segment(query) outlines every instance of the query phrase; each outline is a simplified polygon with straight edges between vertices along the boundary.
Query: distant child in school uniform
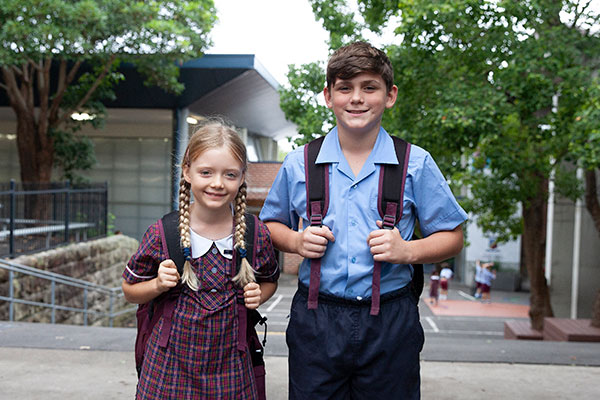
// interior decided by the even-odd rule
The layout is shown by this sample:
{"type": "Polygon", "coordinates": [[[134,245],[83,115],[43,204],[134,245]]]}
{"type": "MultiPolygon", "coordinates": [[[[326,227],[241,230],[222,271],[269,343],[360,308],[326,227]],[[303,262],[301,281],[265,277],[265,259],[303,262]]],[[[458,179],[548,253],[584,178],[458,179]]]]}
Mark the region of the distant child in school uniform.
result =
{"type": "Polygon", "coordinates": [[[482,297],[483,272],[485,268],[493,266],[495,264],[493,262],[481,264],[480,260],[476,260],[476,268],[475,275],[474,279],[476,284],[476,290],[474,296],[477,299],[481,299],[482,297]]]}
{"type": "Polygon", "coordinates": [[[447,298],[449,282],[453,276],[453,272],[451,268],[449,263],[445,262],[441,264],[440,279],[440,293],[439,300],[446,300],[447,298]]]}
{"type": "Polygon", "coordinates": [[[483,302],[490,303],[491,301],[491,290],[492,282],[496,277],[496,271],[491,269],[494,263],[486,263],[482,265],[481,280],[481,298],[483,302]]]}
{"type": "Polygon", "coordinates": [[[440,277],[440,268],[437,264],[435,270],[431,273],[430,278],[429,292],[430,304],[437,306],[438,304],[439,295],[440,277]]]}
{"type": "Polygon", "coordinates": [[[377,203],[381,164],[399,164],[392,138],[381,126],[383,112],[394,105],[399,91],[393,82],[393,68],[385,53],[364,42],[356,42],[336,50],[328,61],[324,94],[325,102],[335,115],[337,124],[324,138],[315,163],[328,165],[329,205],[321,226],[311,226],[307,214],[307,199],[304,148],[298,148],[287,155],[268,195],[260,215],[269,228],[276,248],[305,257],[300,267],[298,289],[293,299],[286,339],[289,350],[289,399],[416,399],[420,397],[419,355],[424,342],[423,330],[419,321],[418,300],[411,289],[412,264],[440,262],[458,253],[463,245],[462,225],[467,216],[455,199],[442,174],[429,153],[415,145],[410,147],[403,199],[403,213],[390,229],[383,229],[377,203]],[[373,300],[374,262],[381,262],[378,299],[373,300]],[[410,241],[418,218],[423,239],[410,241]],[[320,270],[311,273],[311,259],[320,259],[320,270]],[[380,306],[375,313],[370,306],[378,301],[380,306]],[[298,230],[300,219],[304,230],[298,230]]]}
{"type": "Polygon", "coordinates": [[[128,302],[144,304],[176,286],[181,279],[182,288],[175,307],[167,348],[158,345],[163,325],[160,320],[155,326],[148,341],[137,389],[136,399],[256,399],[258,395],[249,353],[238,350],[237,296],[242,289],[245,305],[249,309],[255,309],[271,297],[276,289],[279,271],[267,227],[258,221],[257,244],[254,271],[245,258],[237,275],[233,249],[243,254],[246,245],[244,241],[246,200],[245,174],[247,166],[246,147],[234,129],[218,121],[211,121],[197,130],[191,137],[183,159],[179,196],[179,229],[181,236],[181,247],[186,258],[182,276],[180,276],[173,261],[165,258],[162,248],[158,221],[148,228],[137,251],[129,261],[123,274],[123,291],[128,302]]]}

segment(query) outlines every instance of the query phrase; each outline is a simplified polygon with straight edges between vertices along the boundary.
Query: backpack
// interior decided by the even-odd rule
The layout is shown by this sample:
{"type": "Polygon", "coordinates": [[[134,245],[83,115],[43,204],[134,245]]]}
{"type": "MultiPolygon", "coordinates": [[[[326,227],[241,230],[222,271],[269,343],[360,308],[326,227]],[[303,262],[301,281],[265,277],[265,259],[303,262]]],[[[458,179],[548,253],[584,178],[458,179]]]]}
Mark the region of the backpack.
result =
{"type": "MultiPolygon", "coordinates": [[[[402,216],[404,190],[411,144],[397,137],[392,136],[398,164],[381,164],[379,181],[378,200],[378,210],[382,219],[383,229],[393,229],[402,216]]],[[[321,226],[328,209],[329,201],[329,164],[316,164],[316,160],[325,137],[321,136],[305,145],[304,153],[307,202],[307,216],[311,226],[321,226]]],[[[316,309],[318,302],[320,275],[321,259],[310,259],[310,276],[308,302],[308,309],[316,309]]],[[[378,315],[380,306],[380,290],[381,262],[374,261],[371,307],[370,315],[378,315]]],[[[410,286],[413,295],[417,302],[422,292],[424,283],[423,264],[413,264],[414,273],[410,286]]]]}
{"type": "MultiPolygon", "coordinates": [[[[136,368],[139,378],[143,362],[146,345],[156,323],[163,317],[163,326],[158,345],[165,348],[168,344],[172,321],[172,316],[183,285],[179,282],[176,286],[147,303],[139,305],[136,313],[137,323],[137,333],[135,347],[135,354],[136,368]]],[[[238,350],[243,352],[248,348],[252,363],[259,399],[264,400],[266,397],[264,351],[267,331],[266,322],[267,318],[260,315],[257,310],[250,310],[245,307],[243,296],[238,295],[236,303],[239,329],[238,336],[238,350]],[[265,325],[264,337],[261,344],[255,329],[256,324],[265,325]]],[[[158,223],[161,239],[162,250],[166,258],[172,259],[176,265],[179,273],[183,274],[184,255],[180,245],[180,238],[178,230],[179,220],[178,211],[172,211],[161,218],[158,223]]],[[[245,236],[246,248],[250,264],[254,266],[258,225],[256,216],[250,213],[246,213],[246,232],[245,236]]],[[[238,252],[233,251],[236,264],[238,270],[242,259],[238,252]]]]}

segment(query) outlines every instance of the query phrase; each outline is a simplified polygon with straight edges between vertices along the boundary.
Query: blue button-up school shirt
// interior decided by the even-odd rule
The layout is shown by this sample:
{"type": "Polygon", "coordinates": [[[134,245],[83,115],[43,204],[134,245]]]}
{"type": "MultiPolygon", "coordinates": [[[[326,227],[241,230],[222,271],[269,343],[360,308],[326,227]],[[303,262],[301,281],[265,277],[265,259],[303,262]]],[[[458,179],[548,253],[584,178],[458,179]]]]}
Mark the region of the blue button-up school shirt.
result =
{"type": "MultiPolygon", "coordinates": [[[[328,211],[323,223],[330,229],[335,237],[335,242],[330,242],[321,263],[320,291],[340,297],[351,299],[371,297],[372,275],[374,261],[367,242],[369,232],[379,229],[375,222],[381,218],[377,210],[379,174],[379,164],[398,164],[392,139],[385,130],[381,128],[372,151],[358,175],[354,175],[342,152],[336,127],[325,138],[315,163],[329,163],[330,198],[328,211]]],[[[411,239],[418,218],[422,234],[426,236],[438,231],[454,229],[467,219],[467,214],[457,203],[442,174],[429,153],[417,146],[411,145],[403,203],[403,216],[396,226],[405,240],[411,239]]],[[[261,220],[280,222],[297,231],[301,217],[303,227],[309,226],[306,210],[306,196],[303,146],[294,150],[287,155],[270,190],[260,214],[261,220]]],[[[381,280],[381,294],[405,287],[412,278],[412,265],[382,263],[381,280]]],[[[306,258],[299,268],[299,280],[309,286],[310,261],[306,258]]]]}

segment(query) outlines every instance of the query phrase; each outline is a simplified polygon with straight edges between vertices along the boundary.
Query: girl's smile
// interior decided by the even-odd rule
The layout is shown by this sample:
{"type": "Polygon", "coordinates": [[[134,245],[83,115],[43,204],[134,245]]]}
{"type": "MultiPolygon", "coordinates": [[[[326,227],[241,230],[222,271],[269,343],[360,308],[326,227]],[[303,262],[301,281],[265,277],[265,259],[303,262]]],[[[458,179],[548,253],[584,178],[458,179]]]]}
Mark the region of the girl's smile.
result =
{"type": "Polygon", "coordinates": [[[230,212],[229,206],[233,201],[241,185],[244,181],[244,175],[241,164],[231,153],[229,148],[222,146],[223,147],[212,148],[207,150],[202,153],[187,166],[183,167],[184,178],[191,186],[191,190],[194,196],[195,203],[203,209],[218,211],[225,211],[230,212]]]}

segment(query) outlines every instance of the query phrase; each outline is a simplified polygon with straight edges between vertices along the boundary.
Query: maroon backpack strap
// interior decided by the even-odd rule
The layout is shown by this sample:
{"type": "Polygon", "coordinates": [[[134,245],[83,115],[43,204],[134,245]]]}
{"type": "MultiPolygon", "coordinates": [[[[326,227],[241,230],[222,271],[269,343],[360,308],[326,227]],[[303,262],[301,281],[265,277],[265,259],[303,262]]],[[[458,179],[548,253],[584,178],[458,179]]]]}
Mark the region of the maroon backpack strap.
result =
{"type": "MultiPolygon", "coordinates": [[[[380,170],[378,196],[378,210],[382,219],[383,229],[393,229],[402,216],[404,191],[410,151],[410,144],[402,139],[392,136],[396,154],[398,160],[398,164],[382,164],[380,170]]],[[[381,262],[375,261],[374,265],[372,283],[371,315],[378,315],[380,307],[380,291],[381,269],[381,262]]]]}
{"type": "MultiPolygon", "coordinates": [[[[304,152],[305,172],[307,203],[307,216],[311,226],[322,226],[323,220],[327,212],[329,200],[329,164],[316,164],[316,160],[325,136],[321,136],[305,145],[304,152]]],[[[316,309],[318,304],[318,298],[320,283],[321,258],[310,259],[310,275],[308,301],[308,309],[316,309]]]]}
{"type": "MultiPolygon", "coordinates": [[[[178,211],[173,211],[159,220],[159,230],[161,237],[161,244],[165,259],[171,259],[176,263],[178,270],[181,274],[183,270],[183,254],[180,248],[179,241],[179,236],[177,228],[178,215],[178,211]]],[[[160,337],[158,343],[160,347],[166,348],[168,344],[171,330],[173,313],[181,290],[181,282],[178,285],[167,292],[161,300],[160,304],[156,306],[157,311],[157,315],[162,315],[163,320],[163,324],[160,337]]]]}

